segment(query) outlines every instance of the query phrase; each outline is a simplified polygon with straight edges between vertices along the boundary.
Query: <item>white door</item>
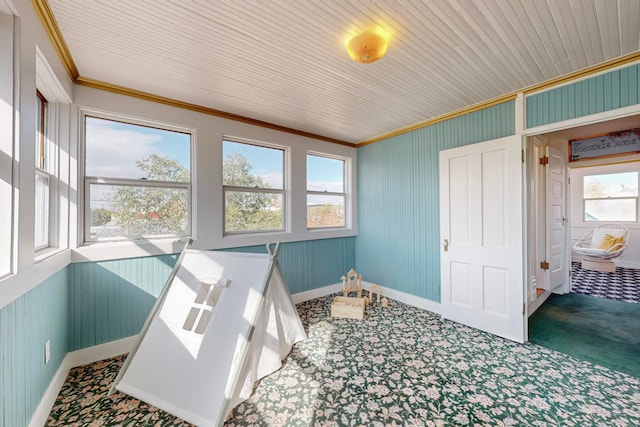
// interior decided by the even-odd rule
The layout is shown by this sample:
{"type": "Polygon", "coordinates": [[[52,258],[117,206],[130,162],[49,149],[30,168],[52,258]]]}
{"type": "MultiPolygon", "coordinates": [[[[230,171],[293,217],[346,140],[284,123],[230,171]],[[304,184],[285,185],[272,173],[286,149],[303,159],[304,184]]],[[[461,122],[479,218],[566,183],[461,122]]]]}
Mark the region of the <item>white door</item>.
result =
{"type": "Polygon", "coordinates": [[[519,342],[525,342],[523,252],[523,232],[521,139],[518,135],[470,145],[440,152],[440,182],[441,264],[441,314],[445,318],[519,342]]]}
{"type": "Polygon", "coordinates": [[[547,246],[546,251],[549,264],[549,279],[550,289],[556,293],[569,293],[569,273],[567,247],[567,236],[566,231],[568,225],[566,215],[566,151],[555,147],[547,146],[547,156],[548,160],[547,169],[547,215],[546,213],[548,227],[547,232],[547,246]]]}

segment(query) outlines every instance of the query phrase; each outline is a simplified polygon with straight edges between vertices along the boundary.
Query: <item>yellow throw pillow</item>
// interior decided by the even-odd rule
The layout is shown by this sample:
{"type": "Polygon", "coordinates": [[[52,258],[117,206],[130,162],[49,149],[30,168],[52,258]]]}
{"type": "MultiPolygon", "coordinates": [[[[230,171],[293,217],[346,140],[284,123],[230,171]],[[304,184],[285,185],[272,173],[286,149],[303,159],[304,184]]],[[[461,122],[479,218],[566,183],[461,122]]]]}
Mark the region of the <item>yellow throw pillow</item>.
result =
{"type": "MultiPolygon", "coordinates": [[[[614,241],[612,247],[613,247],[617,245],[623,245],[624,243],[624,237],[622,236],[618,236],[614,241]]],[[[619,250],[623,247],[621,246],[619,246],[614,249],[614,252],[619,250]]]]}
{"type": "MultiPolygon", "coordinates": [[[[601,242],[600,241],[599,249],[608,250],[615,246],[616,245],[625,243],[624,242],[624,238],[622,235],[617,237],[609,234],[605,234],[601,242]]],[[[619,247],[614,250],[616,251],[621,249],[621,247],[619,247]]]]}

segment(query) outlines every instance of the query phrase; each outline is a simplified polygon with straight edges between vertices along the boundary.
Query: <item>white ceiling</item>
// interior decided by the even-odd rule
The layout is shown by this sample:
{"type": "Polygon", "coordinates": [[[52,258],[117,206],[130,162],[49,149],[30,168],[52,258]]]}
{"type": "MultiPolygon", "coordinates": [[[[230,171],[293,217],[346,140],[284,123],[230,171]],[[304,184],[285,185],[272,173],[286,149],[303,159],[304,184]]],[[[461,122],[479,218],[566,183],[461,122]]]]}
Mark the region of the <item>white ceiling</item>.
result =
{"type": "Polygon", "coordinates": [[[304,1],[290,0],[250,1],[160,0],[148,1],[48,0],[81,77],[88,78],[348,142],[360,142],[639,50],[640,44],[640,0],[344,0],[304,1]],[[388,54],[377,62],[365,65],[352,62],[344,49],[347,37],[374,25],[390,32],[388,54]]]}

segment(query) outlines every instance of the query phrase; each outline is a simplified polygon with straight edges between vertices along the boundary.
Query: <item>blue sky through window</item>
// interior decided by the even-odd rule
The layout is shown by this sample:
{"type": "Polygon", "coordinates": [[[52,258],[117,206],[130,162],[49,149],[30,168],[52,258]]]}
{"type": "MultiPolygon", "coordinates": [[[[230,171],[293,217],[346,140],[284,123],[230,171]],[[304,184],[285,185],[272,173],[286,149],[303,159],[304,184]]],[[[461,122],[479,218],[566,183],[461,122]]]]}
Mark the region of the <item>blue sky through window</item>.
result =
{"type": "Polygon", "coordinates": [[[143,178],[143,173],[138,168],[135,162],[148,158],[152,153],[178,161],[186,169],[190,169],[190,134],[124,123],[86,116],[86,176],[137,179],[143,178]]]}

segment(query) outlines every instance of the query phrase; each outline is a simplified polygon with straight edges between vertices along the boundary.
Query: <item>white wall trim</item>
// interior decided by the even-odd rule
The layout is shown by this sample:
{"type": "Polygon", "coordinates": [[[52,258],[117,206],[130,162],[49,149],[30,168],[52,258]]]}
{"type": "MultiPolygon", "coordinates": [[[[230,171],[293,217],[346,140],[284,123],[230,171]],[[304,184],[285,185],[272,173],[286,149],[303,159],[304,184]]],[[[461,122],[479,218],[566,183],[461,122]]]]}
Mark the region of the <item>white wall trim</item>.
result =
{"type": "Polygon", "coordinates": [[[292,299],[295,305],[296,304],[317,298],[322,297],[336,293],[342,291],[342,283],[336,283],[338,284],[328,285],[324,287],[298,293],[292,294],[292,299]]]}
{"type": "Polygon", "coordinates": [[[139,335],[134,335],[129,337],[74,351],[67,354],[72,367],[80,366],[128,353],[137,341],[139,335]]]}
{"type": "MultiPolygon", "coordinates": [[[[531,316],[549,297],[551,295],[551,291],[547,290],[546,289],[543,293],[532,302],[528,304],[527,305],[527,318],[531,316]]],[[[527,340],[525,341],[528,341],[528,332],[527,335],[527,340]]],[[[528,326],[527,329],[528,331],[528,326]]]]}
{"type": "MultiPolygon", "coordinates": [[[[400,291],[393,289],[381,286],[381,293],[382,297],[387,297],[412,306],[418,308],[426,310],[438,315],[441,315],[440,303],[400,291]]],[[[363,281],[363,288],[369,291],[369,286],[374,283],[363,281]]]]}
{"type": "MultiPolygon", "coordinates": [[[[72,368],[128,353],[138,339],[138,334],[126,338],[90,347],[67,353],[38,406],[28,427],[40,427],[44,425],[69,372],[72,368]]],[[[436,302],[419,297],[393,289],[381,287],[382,296],[435,313],[440,315],[440,304],[436,302]]],[[[342,282],[327,286],[294,294],[292,298],[295,304],[342,291],[342,282]]],[[[372,283],[363,281],[363,288],[367,291],[372,283]]]]}
{"type": "Polygon", "coordinates": [[[69,361],[69,354],[67,354],[62,361],[62,362],[44,394],[29,423],[29,427],[42,427],[46,422],[57,397],[58,394],[66,379],[69,371],[72,367],[69,361]]]}
{"type": "Polygon", "coordinates": [[[29,424],[29,427],[42,427],[46,422],[57,397],[68,375],[70,369],[123,354],[128,353],[136,341],[138,336],[136,335],[126,338],[98,345],[67,353],[40,402],[29,424]]]}
{"type": "Polygon", "coordinates": [[[538,135],[561,130],[597,123],[608,121],[640,114],[640,104],[636,104],[629,106],[599,113],[543,125],[526,129],[523,132],[523,136],[529,136],[538,135]]]}

